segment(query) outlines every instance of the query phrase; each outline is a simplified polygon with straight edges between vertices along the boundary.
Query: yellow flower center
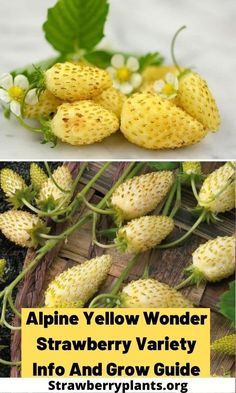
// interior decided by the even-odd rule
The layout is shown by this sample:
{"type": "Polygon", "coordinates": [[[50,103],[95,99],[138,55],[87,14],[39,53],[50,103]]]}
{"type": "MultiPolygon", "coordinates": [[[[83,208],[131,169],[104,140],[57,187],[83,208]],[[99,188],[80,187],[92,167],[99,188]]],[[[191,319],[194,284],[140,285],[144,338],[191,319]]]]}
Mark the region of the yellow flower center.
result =
{"type": "Polygon", "coordinates": [[[122,67],[120,67],[117,71],[117,72],[116,76],[118,80],[122,83],[123,82],[127,82],[130,78],[131,73],[129,69],[127,68],[129,67],[124,66],[122,67]]]}
{"type": "Polygon", "coordinates": [[[176,93],[175,89],[173,85],[167,83],[167,85],[166,83],[162,90],[162,93],[166,95],[167,96],[169,96],[176,93]]]}
{"type": "Polygon", "coordinates": [[[17,86],[12,86],[8,91],[8,93],[11,99],[17,101],[21,101],[22,98],[24,94],[24,90],[21,87],[17,86]]]}

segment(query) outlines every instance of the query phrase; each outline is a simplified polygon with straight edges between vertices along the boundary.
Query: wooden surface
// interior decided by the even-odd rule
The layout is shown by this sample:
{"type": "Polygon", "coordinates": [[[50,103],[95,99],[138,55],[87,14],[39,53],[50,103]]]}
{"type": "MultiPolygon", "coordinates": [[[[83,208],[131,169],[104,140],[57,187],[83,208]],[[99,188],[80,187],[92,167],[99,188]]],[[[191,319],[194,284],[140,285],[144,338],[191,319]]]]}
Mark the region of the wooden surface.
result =
{"type": "MultiPolygon", "coordinates": [[[[219,224],[213,225],[202,224],[195,233],[186,240],[183,245],[173,249],[165,250],[154,250],[144,253],[138,264],[132,272],[128,280],[140,277],[142,275],[144,264],[148,259],[150,262],[150,272],[152,276],[163,282],[173,286],[180,282],[183,276],[183,269],[191,263],[191,254],[200,244],[219,235],[230,235],[234,232],[235,218],[233,212],[224,214],[224,222],[219,224]]],[[[82,263],[87,259],[103,253],[102,249],[91,246],[91,225],[88,224],[79,231],[74,233],[61,248],[55,260],[50,262],[46,267],[43,283],[37,298],[31,305],[40,307],[43,303],[43,294],[48,284],[57,274],[78,263],[82,263]]],[[[228,283],[232,278],[228,280],[224,280],[217,284],[210,284],[187,288],[182,291],[197,307],[211,307],[211,339],[213,340],[231,332],[230,324],[224,317],[220,315],[217,309],[217,305],[219,297],[227,288],[228,283]]],[[[180,236],[191,226],[195,219],[191,215],[187,209],[195,205],[195,201],[189,189],[185,188],[183,192],[183,203],[181,208],[177,215],[175,220],[176,226],[175,230],[167,240],[171,240],[180,236]]],[[[110,188],[115,178],[119,177],[119,169],[121,164],[113,163],[109,169],[90,192],[88,200],[93,203],[97,203],[101,198],[110,188]]],[[[104,292],[110,288],[125,266],[130,256],[119,253],[113,249],[106,251],[113,255],[114,262],[108,278],[100,291],[104,292]]],[[[233,372],[234,368],[234,358],[229,356],[220,355],[212,353],[211,362],[211,370],[212,374],[223,375],[229,371],[233,372]]],[[[89,170],[86,175],[82,180],[82,184],[86,184],[101,165],[100,163],[90,165],[89,170]]],[[[215,168],[223,164],[204,163],[203,167],[205,173],[211,172],[215,168]]],[[[105,217],[97,225],[103,228],[110,224],[105,217]]],[[[13,371],[12,376],[16,376],[13,371]]]]}

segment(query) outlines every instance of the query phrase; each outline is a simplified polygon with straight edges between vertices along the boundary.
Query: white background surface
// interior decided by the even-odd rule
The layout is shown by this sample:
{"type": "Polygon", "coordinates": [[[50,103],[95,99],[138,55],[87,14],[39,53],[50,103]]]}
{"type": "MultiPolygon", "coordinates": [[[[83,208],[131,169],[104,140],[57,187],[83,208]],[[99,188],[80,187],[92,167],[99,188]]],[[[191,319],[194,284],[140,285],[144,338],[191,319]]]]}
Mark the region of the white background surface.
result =
{"type": "MultiPolygon", "coordinates": [[[[111,0],[111,8],[109,21],[106,29],[107,37],[103,44],[110,45],[119,50],[143,52],[160,50],[166,58],[167,63],[170,62],[169,51],[170,42],[175,31],[182,25],[186,24],[188,28],[179,39],[177,47],[177,53],[180,63],[186,66],[193,66],[206,79],[214,94],[222,115],[222,124],[220,132],[216,134],[211,134],[199,144],[184,149],[172,151],[150,151],[142,149],[130,144],[119,134],[113,136],[99,144],[80,148],[62,144],[54,149],[39,143],[38,137],[24,130],[12,121],[8,122],[0,116],[0,159],[17,160],[30,159],[34,160],[93,159],[194,159],[230,159],[235,158],[235,126],[234,122],[236,97],[235,84],[236,62],[236,0],[111,0]]],[[[55,0],[0,0],[0,73],[52,56],[54,52],[44,39],[41,26],[45,19],[47,8],[55,4],[55,0]]]]}

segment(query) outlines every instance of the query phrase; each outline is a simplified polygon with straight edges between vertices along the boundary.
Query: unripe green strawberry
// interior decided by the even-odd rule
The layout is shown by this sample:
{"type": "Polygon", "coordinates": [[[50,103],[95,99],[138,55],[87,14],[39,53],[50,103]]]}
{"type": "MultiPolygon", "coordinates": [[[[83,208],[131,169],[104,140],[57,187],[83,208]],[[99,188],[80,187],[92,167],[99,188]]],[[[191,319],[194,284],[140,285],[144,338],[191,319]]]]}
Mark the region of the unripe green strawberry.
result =
{"type": "Polygon", "coordinates": [[[171,233],[174,228],[174,223],[173,219],[165,216],[144,216],[131,221],[126,225],[119,229],[115,242],[120,250],[130,253],[136,253],[143,252],[154,247],[159,244],[171,233]]]}
{"type": "Polygon", "coordinates": [[[35,119],[37,120],[41,118],[45,118],[47,119],[51,117],[52,115],[56,113],[58,106],[62,105],[62,100],[61,100],[53,95],[50,91],[46,90],[40,94],[38,103],[33,105],[26,104],[24,108],[24,117],[31,119],[35,119]]]}
{"type": "Polygon", "coordinates": [[[171,149],[178,148],[194,144],[198,142],[206,136],[207,132],[200,123],[181,109],[174,105],[171,101],[149,93],[136,93],[126,100],[123,106],[121,117],[121,130],[124,135],[130,142],[149,149],[171,149]]]}
{"type": "Polygon", "coordinates": [[[228,355],[235,355],[236,336],[235,334],[230,335],[226,336],[220,338],[216,340],[212,343],[211,348],[214,352],[216,352],[228,355]]]}
{"type": "Polygon", "coordinates": [[[199,195],[199,206],[203,207],[209,210],[214,213],[219,213],[231,210],[235,205],[235,185],[233,181],[235,174],[235,164],[228,162],[210,174],[205,180],[200,190],[199,195]]]}
{"type": "Polygon", "coordinates": [[[186,270],[192,273],[192,281],[198,283],[205,280],[212,282],[219,281],[232,275],[235,269],[235,236],[226,236],[224,237],[218,237],[205,243],[201,245],[193,252],[192,257],[192,265],[186,270]]]}
{"type": "Polygon", "coordinates": [[[1,281],[4,275],[4,271],[6,264],[6,260],[4,259],[0,259],[0,281],[1,281]]]}
{"type": "Polygon", "coordinates": [[[112,259],[110,255],[103,255],[90,260],[89,260],[82,264],[77,265],[60,274],[50,283],[45,293],[45,307],[53,307],[63,303],[80,302],[82,307],[98,290],[100,286],[106,278],[112,265],[112,259]]]}
{"type": "Polygon", "coordinates": [[[115,210],[118,217],[119,221],[132,219],[143,216],[155,209],[167,194],[173,183],[174,177],[172,171],[157,171],[159,172],[154,172],[135,177],[124,182],[116,189],[111,198],[111,203],[115,210]]]}
{"type": "MultiPolygon", "coordinates": [[[[41,188],[39,194],[37,202],[42,207],[47,206],[47,202],[50,205],[51,209],[55,208],[60,202],[63,199],[68,195],[66,191],[70,191],[73,183],[73,180],[69,168],[63,165],[57,168],[52,174],[54,181],[50,177],[43,183],[41,188]],[[58,189],[57,185],[60,187],[58,189]]],[[[66,202],[66,206],[70,201],[69,197],[66,202]]]]}
{"type": "Polygon", "coordinates": [[[183,173],[187,174],[188,175],[194,174],[195,175],[200,175],[202,172],[201,167],[201,163],[199,162],[192,162],[194,161],[187,162],[187,161],[182,163],[183,173]]]}
{"type": "Polygon", "coordinates": [[[45,83],[48,90],[57,97],[62,100],[71,102],[86,99],[90,99],[102,93],[103,91],[112,86],[112,81],[107,71],[94,67],[70,63],[66,62],[67,63],[58,63],[45,72],[45,83]]]}
{"type": "Polygon", "coordinates": [[[179,81],[178,102],[179,106],[190,115],[201,123],[206,130],[216,131],[220,125],[220,115],[215,100],[212,95],[210,91],[206,82],[196,73],[189,72],[180,77],[179,81]]]}
{"type": "Polygon", "coordinates": [[[193,307],[190,301],[186,298],[180,293],[173,288],[152,278],[146,278],[130,282],[129,284],[124,287],[121,293],[120,298],[121,303],[119,307],[132,308],[152,308],[182,308],[193,307]]]}
{"type": "Polygon", "coordinates": [[[9,198],[13,197],[18,190],[24,190],[27,186],[23,178],[15,172],[9,168],[5,168],[1,170],[0,177],[0,181],[1,187],[6,196],[9,198]]]}
{"type": "Polygon", "coordinates": [[[34,163],[31,163],[30,170],[30,175],[31,183],[33,187],[36,191],[39,191],[42,187],[44,183],[48,180],[48,177],[38,164],[34,163]]]}
{"type": "Polygon", "coordinates": [[[0,214],[0,229],[4,236],[11,241],[16,244],[22,247],[32,247],[37,245],[41,241],[38,237],[38,233],[49,233],[46,229],[45,225],[36,215],[23,211],[11,210],[4,213],[0,214]]]}
{"type": "Polygon", "coordinates": [[[101,106],[110,111],[115,113],[118,118],[120,118],[123,105],[126,99],[126,96],[118,90],[113,87],[103,91],[100,95],[95,97],[93,100],[94,101],[101,106]]]}
{"type": "Polygon", "coordinates": [[[52,133],[58,137],[62,141],[74,145],[84,145],[91,144],[102,141],[105,138],[116,132],[119,128],[119,122],[116,115],[99,105],[91,101],[80,101],[69,104],[71,103],[66,103],[60,106],[57,113],[51,122],[51,127],[52,133]]]}

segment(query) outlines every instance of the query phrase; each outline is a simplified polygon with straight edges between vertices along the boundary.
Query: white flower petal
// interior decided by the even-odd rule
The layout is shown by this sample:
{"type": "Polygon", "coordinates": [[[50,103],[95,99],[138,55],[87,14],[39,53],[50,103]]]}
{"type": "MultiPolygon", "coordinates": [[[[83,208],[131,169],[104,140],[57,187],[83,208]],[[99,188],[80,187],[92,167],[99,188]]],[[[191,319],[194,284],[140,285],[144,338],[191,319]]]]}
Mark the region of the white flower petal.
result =
{"type": "Polygon", "coordinates": [[[3,89],[0,89],[0,100],[5,103],[8,104],[11,100],[9,95],[7,91],[3,89]]]}
{"type": "Polygon", "coordinates": [[[117,72],[115,68],[113,67],[108,67],[106,70],[112,78],[116,76],[116,72],[117,72]]]}
{"type": "Polygon", "coordinates": [[[167,73],[165,76],[165,81],[169,84],[174,86],[177,78],[176,77],[173,73],[167,73]]]}
{"type": "Polygon", "coordinates": [[[4,88],[6,90],[10,89],[13,85],[13,79],[12,75],[8,73],[5,73],[0,76],[0,87],[4,88]]]}
{"type": "Polygon", "coordinates": [[[138,59],[134,57],[129,57],[127,61],[127,66],[130,71],[135,72],[139,70],[140,65],[138,59]]]}
{"type": "Polygon", "coordinates": [[[120,90],[121,84],[120,82],[115,79],[114,81],[113,79],[113,87],[117,89],[118,90],[120,90]]]}
{"type": "Polygon", "coordinates": [[[131,93],[132,93],[133,89],[133,87],[131,83],[125,82],[127,83],[122,83],[119,88],[119,89],[123,94],[127,95],[131,93]]]}
{"type": "Polygon", "coordinates": [[[29,87],[29,82],[26,76],[22,75],[17,75],[14,80],[14,85],[19,87],[23,89],[23,90],[27,90],[29,87]]]}
{"type": "Polygon", "coordinates": [[[37,94],[37,90],[36,88],[31,90],[27,93],[25,100],[26,104],[33,105],[37,104],[39,101],[37,94]]]}
{"type": "Polygon", "coordinates": [[[135,89],[139,87],[141,85],[142,81],[143,78],[142,78],[141,74],[137,73],[134,73],[131,77],[130,81],[132,85],[135,89]]]}
{"type": "Polygon", "coordinates": [[[21,108],[20,103],[16,101],[12,101],[10,104],[10,109],[12,113],[18,117],[21,116],[21,108]]]}
{"type": "Polygon", "coordinates": [[[112,66],[116,68],[119,68],[124,66],[125,64],[125,57],[121,54],[116,54],[112,57],[111,62],[112,66]]]}
{"type": "Polygon", "coordinates": [[[157,80],[159,81],[155,81],[153,85],[153,89],[158,93],[160,93],[164,87],[165,86],[165,82],[162,80],[157,80]]]}

